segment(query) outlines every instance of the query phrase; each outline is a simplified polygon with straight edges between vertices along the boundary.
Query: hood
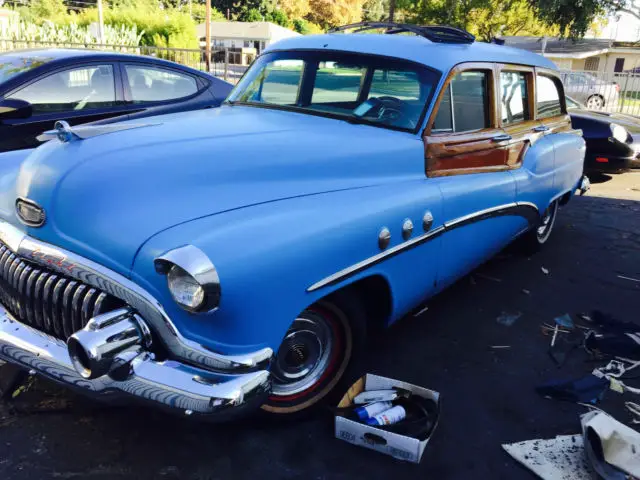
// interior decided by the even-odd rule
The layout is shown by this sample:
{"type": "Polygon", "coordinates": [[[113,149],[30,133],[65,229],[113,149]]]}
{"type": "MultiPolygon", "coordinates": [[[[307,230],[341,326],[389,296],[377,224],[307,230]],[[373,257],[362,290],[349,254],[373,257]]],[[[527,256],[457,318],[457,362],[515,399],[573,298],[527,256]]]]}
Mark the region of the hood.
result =
{"type": "Polygon", "coordinates": [[[598,121],[604,121],[618,124],[626,128],[631,134],[640,133],[640,118],[632,115],[620,113],[613,113],[590,110],[580,110],[572,109],[569,113],[574,116],[586,119],[590,119],[598,121]]]}
{"type": "Polygon", "coordinates": [[[20,226],[33,236],[75,252],[127,275],[138,250],[147,239],[165,229],[197,218],[268,202],[331,191],[367,187],[385,181],[401,180],[424,172],[421,140],[415,135],[309,115],[252,107],[224,106],[220,108],[143,119],[133,123],[144,123],[150,125],[66,143],[53,140],[36,149],[22,164],[14,182],[2,183],[0,210],[6,220],[17,223],[13,212],[16,195],[37,202],[46,211],[46,223],[38,228],[20,226]],[[413,168],[401,168],[410,162],[413,168]]]}

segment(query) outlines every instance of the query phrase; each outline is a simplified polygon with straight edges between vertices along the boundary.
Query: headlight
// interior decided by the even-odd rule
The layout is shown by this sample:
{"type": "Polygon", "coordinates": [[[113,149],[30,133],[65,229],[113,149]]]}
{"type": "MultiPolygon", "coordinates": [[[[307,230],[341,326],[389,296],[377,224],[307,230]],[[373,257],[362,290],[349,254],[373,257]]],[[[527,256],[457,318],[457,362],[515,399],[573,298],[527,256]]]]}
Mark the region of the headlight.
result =
{"type": "Polygon", "coordinates": [[[180,307],[192,313],[209,312],[215,309],[219,306],[221,294],[220,282],[216,268],[205,253],[193,245],[187,245],[168,251],[154,260],[155,269],[159,274],[167,276],[167,285],[173,299],[180,307]]]}
{"type": "Polygon", "coordinates": [[[174,300],[182,306],[191,311],[197,311],[203,304],[205,297],[205,293],[203,287],[189,274],[184,270],[176,265],[172,266],[167,275],[168,287],[174,300]]]}
{"type": "Polygon", "coordinates": [[[626,143],[628,139],[629,135],[627,130],[623,127],[619,125],[612,123],[610,126],[612,134],[612,137],[622,143],[626,143]]]}

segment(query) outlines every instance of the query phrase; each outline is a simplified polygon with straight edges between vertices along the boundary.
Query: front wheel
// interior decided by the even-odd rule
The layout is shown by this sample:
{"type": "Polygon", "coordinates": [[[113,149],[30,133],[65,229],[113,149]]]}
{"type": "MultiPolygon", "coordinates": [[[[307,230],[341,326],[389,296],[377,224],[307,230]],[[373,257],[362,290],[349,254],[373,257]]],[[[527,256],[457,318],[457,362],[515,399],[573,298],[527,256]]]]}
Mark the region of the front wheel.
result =
{"type": "Polygon", "coordinates": [[[333,391],[337,394],[344,393],[340,389],[344,382],[351,380],[350,375],[363,351],[365,336],[365,322],[364,311],[357,299],[335,295],[333,299],[320,301],[307,308],[293,321],[280,346],[271,367],[272,392],[262,409],[270,414],[287,416],[308,410],[334,398],[333,391]]]}
{"type": "Polygon", "coordinates": [[[599,110],[603,108],[605,103],[603,97],[599,95],[592,95],[587,99],[586,106],[589,109],[595,110],[599,110]]]}
{"type": "Polygon", "coordinates": [[[523,235],[521,239],[521,245],[526,253],[533,253],[541,249],[542,246],[547,243],[553,230],[559,206],[559,201],[557,200],[550,204],[548,208],[543,213],[537,225],[532,229],[523,235]]]}

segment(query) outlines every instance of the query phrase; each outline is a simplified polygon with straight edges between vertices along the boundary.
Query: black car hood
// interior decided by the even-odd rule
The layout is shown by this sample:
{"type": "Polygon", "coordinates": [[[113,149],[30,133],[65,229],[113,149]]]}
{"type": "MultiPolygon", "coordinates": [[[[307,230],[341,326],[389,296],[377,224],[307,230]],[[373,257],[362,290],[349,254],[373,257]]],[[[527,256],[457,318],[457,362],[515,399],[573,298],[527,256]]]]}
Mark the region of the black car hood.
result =
{"type": "Polygon", "coordinates": [[[632,115],[620,113],[613,113],[590,110],[572,109],[568,113],[573,117],[603,121],[608,121],[612,123],[615,123],[624,127],[632,134],[640,134],[640,117],[632,115]]]}

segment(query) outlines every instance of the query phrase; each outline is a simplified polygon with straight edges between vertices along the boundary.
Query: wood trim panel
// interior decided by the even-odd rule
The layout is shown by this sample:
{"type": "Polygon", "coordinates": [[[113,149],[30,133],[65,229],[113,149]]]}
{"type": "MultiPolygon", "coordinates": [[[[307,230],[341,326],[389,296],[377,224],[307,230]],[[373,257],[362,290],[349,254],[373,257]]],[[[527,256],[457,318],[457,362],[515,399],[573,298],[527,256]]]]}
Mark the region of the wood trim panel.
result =
{"type": "Polygon", "coordinates": [[[483,172],[498,169],[507,169],[506,142],[496,142],[494,138],[504,133],[499,129],[486,129],[484,130],[457,134],[435,135],[425,138],[426,152],[426,168],[428,176],[436,176],[483,172]]]}

